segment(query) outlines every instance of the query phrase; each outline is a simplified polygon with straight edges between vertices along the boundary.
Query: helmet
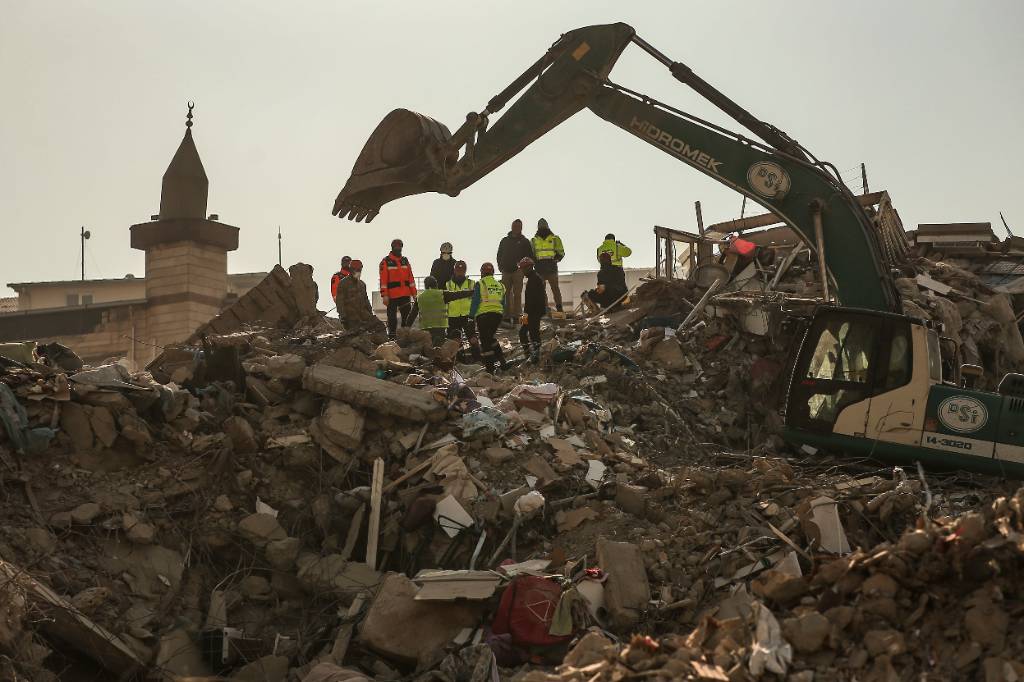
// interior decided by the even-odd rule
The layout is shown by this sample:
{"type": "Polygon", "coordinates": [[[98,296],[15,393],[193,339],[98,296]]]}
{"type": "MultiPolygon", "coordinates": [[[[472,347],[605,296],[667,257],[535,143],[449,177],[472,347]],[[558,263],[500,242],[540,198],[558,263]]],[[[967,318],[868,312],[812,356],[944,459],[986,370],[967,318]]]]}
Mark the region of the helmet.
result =
{"type": "Polygon", "coordinates": [[[356,259],[351,261],[349,265],[349,269],[353,271],[360,271],[364,268],[361,260],[356,259]]]}
{"type": "Polygon", "coordinates": [[[432,276],[425,277],[423,282],[425,287],[429,289],[435,288],[438,286],[436,278],[432,276]]]}
{"type": "Polygon", "coordinates": [[[526,256],[519,260],[518,264],[517,264],[520,269],[534,266],[534,262],[532,258],[526,256]]]}
{"type": "Polygon", "coordinates": [[[453,252],[453,248],[452,244],[448,242],[445,242],[440,245],[440,253],[446,253],[450,254],[453,252]]]}
{"type": "Polygon", "coordinates": [[[346,255],[342,257],[341,262],[342,267],[346,266],[347,265],[352,261],[351,257],[346,255]]]}
{"type": "Polygon", "coordinates": [[[400,239],[395,239],[391,242],[391,246],[392,248],[399,247],[403,247],[404,245],[403,241],[400,239]]]}
{"type": "Polygon", "coordinates": [[[466,272],[467,268],[466,262],[462,260],[454,262],[454,270],[457,271],[466,272]]]}
{"type": "Polygon", "coordinates": [[[490,262],[486,262],[481,265],[480,272],[482,276],[493,275],[495,271],[494,265],[490,262]]]}

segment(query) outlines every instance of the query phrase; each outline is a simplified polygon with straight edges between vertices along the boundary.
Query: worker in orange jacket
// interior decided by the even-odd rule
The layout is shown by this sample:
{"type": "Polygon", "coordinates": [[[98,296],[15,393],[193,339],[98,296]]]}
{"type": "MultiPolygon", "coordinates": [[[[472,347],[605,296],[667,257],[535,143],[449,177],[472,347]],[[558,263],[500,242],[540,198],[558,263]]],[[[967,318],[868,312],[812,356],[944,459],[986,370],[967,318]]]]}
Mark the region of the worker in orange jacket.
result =
{"type": "Polygon", "coordinates": [[[417,293],[414,276],[408,259],[402,255],[403,243],[401,239],[394,239],[391,244],[391,250],[380,263],[380,291],[382,302],[386,307],[388,337],[393,340],[396,336],[398,325],[398,314],[401,313],[401,323],[404,328],[412,323],[410,316],[417,293]]]}
{"type": "Polygon", "coordinates": [[[340,265],[340,270],[332,275],[330,286],[332,299],[337,299],[337,291],[338,285],[343,278],[348,276],[351,273],[350,266],[352,260],[350,256],[343,256],[340,265]]]}

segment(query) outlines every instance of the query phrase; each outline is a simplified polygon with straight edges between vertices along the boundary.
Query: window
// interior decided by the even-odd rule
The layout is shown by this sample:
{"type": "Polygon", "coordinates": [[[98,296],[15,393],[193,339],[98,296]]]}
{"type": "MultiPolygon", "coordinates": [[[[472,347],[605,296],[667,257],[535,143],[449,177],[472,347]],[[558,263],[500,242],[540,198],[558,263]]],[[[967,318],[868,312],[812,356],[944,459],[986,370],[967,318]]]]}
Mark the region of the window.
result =
{"type": "Polygon", "coordinates": [[[927,346],[930,378],[933,383],[942,383],[942,361],[939,336],[936,331],[929,329],[927,333],[927,346]]]}
{"type": "Polygon", "coordinates": [[[886,373],[883,384],[883,390],[890,390],[898,388],[909,383],[912,373],[912,347],[908,328],[904,325],[899,325],[894,331],[891,339],[886,373]]]}
{"type": "Polygon", "coordinates": [[[93,294],[83,294],[81,298],[81,305],[89,305],[93,303],[93,294]]]}
{"type": "Polygon", "coordinates": [[[75,306],[79,305],[79,295],[76,293],[72,294],[66,294],[66,306],[75,306]]]}
{"type": "Polygon", "coordinates": [[[869,377],[869,359],[873,349],[875,333],[869,325],[834,320],[821,332],[806,375],[808,379],[831,380],[866,384],[869,377]]]}
{"type": "Polygon", "coordinates": [[[836,419],[845,407],[870,397],[875,380],[877,362],[884,359],[878,357],[878,340],[884,329],[884,321],[876,317],[844,312],[818,316],[807,335],[797,363],[795,376],[801,379],[791,386],[786,420],[797,427],[826,432],[830,431],[836,419]]]}

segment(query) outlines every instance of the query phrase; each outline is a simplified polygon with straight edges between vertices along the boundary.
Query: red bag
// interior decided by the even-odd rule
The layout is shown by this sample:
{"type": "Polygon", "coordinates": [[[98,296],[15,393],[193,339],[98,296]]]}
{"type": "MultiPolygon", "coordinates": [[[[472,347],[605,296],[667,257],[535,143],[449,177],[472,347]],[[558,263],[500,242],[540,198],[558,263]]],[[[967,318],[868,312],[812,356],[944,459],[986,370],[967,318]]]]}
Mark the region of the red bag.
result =
{"type": "Polygon", "coordinates": [[[561,596],[561,587],[554,581],[534,576],[519,576],[512,581],[502,595],[496,615],[492,623],[492,632],[496,634],[510,634],[513,644],[519,646],[547,646],[567,642],[572,636],[554,636],[548,633],[561,596]]]}

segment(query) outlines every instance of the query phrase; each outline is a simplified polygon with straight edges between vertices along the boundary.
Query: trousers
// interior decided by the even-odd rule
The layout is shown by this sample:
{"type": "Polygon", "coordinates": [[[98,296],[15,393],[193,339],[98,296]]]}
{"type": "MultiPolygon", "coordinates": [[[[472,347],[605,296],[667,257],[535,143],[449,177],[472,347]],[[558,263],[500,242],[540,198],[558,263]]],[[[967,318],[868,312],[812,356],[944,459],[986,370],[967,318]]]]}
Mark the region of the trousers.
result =
{"type": "Polygon", "coordinates": [[[555,305],[556,310],[562,311],[562,298],[559,286],[559,276],[557,270],[554,272],[544,273],[538,272],[550,288],[555,305]]]}
{"type": "Polygon", "coordinates": [[[493,373],[496,365],[500,362],[501,368],[505,368],[505,361],[501,347],[496,338],[496,334],[502,320],[502,313],[496,312],[489,312],[476,315],[476,325],[480,336],[481,356],[488,371],[493,373]]]}
{"type": "Polygon", "coordinates": [[[466,341],[476,335],[476,328],[473,319],[467,316],[448,317],[448,338],[453,339],[461,339],[464,337],[466,341]]]}
{"type": "Polygon", "coordinates": [[[533,352],[539,351],[541,336],[540,331],[541,315],[528,315],[527,324],[520,326],[519,333],[519,338],[527,357],[533,352]]]}
{"type": "Polygon", "coordinates": [[[511,272],[502,272],[501,277],[501,282],[504,287],[506,292],[505,311],[506,315],[514,319],[520,315],[522,311],[522,298],[524,278],[524,273],[518,269],[511,272]]]}
{"type": "Polygon", "coordinates": [[[398,314],[401,313],[401,318],[402,326],[406,327],[410,326],[412,322],[411,316],[411,297],[405,296],[406,297],[390,298],[387,307],[387,329],[389,338],[393,338],[397,335],[398,321],[398,314]]]}

